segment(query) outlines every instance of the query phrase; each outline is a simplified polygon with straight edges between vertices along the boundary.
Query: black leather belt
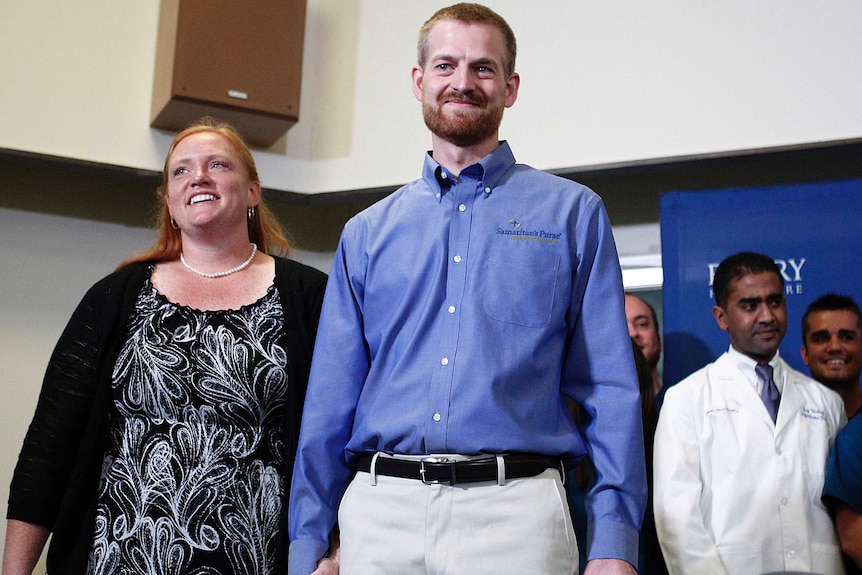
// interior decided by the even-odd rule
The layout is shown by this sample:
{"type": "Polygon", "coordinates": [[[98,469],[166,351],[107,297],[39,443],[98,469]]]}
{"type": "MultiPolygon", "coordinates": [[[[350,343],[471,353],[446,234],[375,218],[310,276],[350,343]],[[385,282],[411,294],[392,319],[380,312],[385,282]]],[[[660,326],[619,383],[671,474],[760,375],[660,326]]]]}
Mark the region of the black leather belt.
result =
{"type": "MultiPolygon", "coordinates": [[[[431,456],[423,460],[407,460],[381,456],[376,459],[375,473],[380,475],[419,480],[427,484],[443,484],[454,485],[460,483],[498,481],[498,469],[495,457],[461,461],[444,460],[445,458],[431,456]]],[[[533,477],[550,468],[562,469],[560,459],[549,456],[526,454],[503,454],[506,479],[533,477]]],[[[366,455],[359,458],[357,464],[357,471],[371,472],[372,455],[366,455]]]]}

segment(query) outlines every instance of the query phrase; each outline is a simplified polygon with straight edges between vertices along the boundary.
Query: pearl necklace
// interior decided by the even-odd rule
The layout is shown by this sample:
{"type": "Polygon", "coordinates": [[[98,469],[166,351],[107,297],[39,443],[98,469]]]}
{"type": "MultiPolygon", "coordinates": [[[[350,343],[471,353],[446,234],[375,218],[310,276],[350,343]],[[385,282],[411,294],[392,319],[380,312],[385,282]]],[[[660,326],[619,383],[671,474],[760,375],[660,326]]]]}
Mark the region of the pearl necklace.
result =
{"type": "Polygon", "coordinates": [[[180,252],[180,261],[188,270],[202,277],[209,278],[218,278],[230,275],[246,268],[250,265],[254,258],[258,249],[256,244],[252,243],[253,248],[251,254],[248,259],[241,264],[235,267],[225,271],[213,273],[208,273],[197,270],[187,263],[182,252],[180,252]]]}

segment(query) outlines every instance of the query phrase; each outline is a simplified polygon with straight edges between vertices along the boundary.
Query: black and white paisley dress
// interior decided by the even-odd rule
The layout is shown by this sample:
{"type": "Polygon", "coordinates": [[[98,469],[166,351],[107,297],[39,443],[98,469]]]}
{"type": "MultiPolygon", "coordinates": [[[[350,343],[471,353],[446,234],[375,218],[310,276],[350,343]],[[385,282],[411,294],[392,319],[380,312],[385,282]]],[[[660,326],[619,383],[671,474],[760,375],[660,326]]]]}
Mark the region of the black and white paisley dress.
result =
{"type": "Polygon", "coordinates": [[[148,282],[139,296],[127,339],[119,355],[113,374],[114,411],[110,423],[110,448],[104,460],[89,573],[120,575],[168,575],[271,574],[277,536],[282,526],[284,447],[283,426],[288,382],[284,318],[277,290],[273,285],[261,300],[233,311],[201,311],[170,303],[148,282]]]}

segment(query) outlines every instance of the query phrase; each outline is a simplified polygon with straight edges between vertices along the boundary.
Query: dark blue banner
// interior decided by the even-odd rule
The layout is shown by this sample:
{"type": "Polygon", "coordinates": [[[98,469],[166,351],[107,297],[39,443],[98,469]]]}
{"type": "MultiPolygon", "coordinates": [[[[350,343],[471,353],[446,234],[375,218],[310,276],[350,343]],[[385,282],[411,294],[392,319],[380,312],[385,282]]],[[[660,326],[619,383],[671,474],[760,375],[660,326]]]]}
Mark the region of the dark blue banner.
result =
{"type": "Polygon", "coordinates": [[[660,214],[663,278],[664,385],[672,385],[716,358],[729,347],[728,335],[718,327],[712,315],[713,304],[712,279],[715,268],[727,256],[742,251],[755,251],[771,256],[783,270],[788,314],[788,328],[779,354],[794,367],[805,373],[809,373],[800,356],[802,315],[810,302],[827,292],[849,295],[862,305],[862,179],[839,182],[756,188],[665,193],[660,200],[660,214]]]}

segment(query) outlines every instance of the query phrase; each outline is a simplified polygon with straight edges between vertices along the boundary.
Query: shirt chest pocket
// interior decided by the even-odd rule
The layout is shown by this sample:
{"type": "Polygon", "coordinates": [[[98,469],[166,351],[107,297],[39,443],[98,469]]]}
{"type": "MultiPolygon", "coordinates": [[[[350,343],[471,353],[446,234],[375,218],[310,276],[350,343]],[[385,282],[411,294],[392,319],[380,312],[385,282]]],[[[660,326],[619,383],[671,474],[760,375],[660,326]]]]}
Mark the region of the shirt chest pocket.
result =
{"type": "Polygon", "coordinates": [[[527,327],[543,327],[549,324],[557,292],[560,258],[557,254],[523,253],[516,252],[506,259],[490,257],[478,275],[478,289],[485,314],[495,320],[527,327]]]}
{"type": "Polygon", "coordinates": [[[802,466],[808,476],[816,480],[814,484],[817,489],[821,488],[827,465],[832,435],[827,421],[823,415],[823,411],[803,409],[799,416],[799,426],[797,438],[802,456],[802,466]]]}

